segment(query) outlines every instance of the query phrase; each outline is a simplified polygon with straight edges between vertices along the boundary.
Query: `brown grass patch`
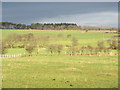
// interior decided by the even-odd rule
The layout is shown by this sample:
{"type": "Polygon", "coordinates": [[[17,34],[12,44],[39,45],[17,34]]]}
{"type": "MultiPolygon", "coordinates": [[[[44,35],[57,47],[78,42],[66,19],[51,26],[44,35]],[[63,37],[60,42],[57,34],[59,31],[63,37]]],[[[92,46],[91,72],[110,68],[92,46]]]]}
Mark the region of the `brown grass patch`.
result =
{"type": "Polygon", "coordinates": [[[77,68],[70,67],[68,68],[61,69],[59,70],[66,71],[81,71],[81,70],[77,68]]]}

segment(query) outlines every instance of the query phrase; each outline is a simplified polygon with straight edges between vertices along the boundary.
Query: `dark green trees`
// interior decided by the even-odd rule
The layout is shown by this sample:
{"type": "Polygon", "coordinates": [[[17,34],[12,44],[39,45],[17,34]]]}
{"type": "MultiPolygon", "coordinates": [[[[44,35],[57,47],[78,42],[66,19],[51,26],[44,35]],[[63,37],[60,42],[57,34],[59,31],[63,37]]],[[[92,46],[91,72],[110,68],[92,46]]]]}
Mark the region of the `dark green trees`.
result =
{"type": "Polygon", "coordinates": [[[19,24],[8,22],[0,22],[0,29],[30,29],[45,30],[86,30],[86,32],[89,30],[116,30],[117,32],[117,28],[110,27],[104,26],[82,26],[72,23],[32,23],[31,25],[27,25],[19,23],[19,24]]]}

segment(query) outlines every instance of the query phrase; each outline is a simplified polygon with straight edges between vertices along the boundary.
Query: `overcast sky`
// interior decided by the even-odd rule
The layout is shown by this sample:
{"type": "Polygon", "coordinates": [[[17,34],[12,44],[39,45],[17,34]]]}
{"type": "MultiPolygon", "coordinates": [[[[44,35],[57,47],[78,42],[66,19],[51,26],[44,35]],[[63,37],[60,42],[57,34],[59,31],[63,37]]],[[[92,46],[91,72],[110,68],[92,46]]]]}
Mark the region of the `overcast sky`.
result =
{"type": "Polygon", "coordinates": [[[1,0],[4,2],[118,2],[120,0],[1,0]]]}
{"type": "Polygon", "coordinates": [[[47,2],[43,3],[44,2],[3,2],[3,21],[6,21],[18,23],[23,23],[27,24],[36,23],[62,23],[60,22],[67,23],[75,23],[79,25],[95,25],[110,26],[117,27],[118,19],[118,9],[117,2],[60,2],[56,3],[52,2],[51,3],[47,2]]]}

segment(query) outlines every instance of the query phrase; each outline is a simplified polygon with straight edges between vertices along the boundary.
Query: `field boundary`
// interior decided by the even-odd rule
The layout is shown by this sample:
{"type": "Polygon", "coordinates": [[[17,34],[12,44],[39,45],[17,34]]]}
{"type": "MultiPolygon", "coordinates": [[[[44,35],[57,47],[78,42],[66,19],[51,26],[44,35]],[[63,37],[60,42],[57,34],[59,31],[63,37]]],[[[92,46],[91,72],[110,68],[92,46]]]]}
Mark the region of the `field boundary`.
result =
{"type": "Polygon", "coordinates": [[[12,54],[12,55],[0,54],[0,58],[12,58],[24,56],[26,54],[12,54]]]}
{"type": "MultiPolygon", "coordinates": [[[[89,54],[81,54],[83,55],[79,54],[73,54],[75,55],[69,54],[63,54],[65,55],[60,55],[61,56],[118,56],[118,54],[91,54],[93,55],[89,54]]],[[[14,58],[19,57],[26,56],[25,52],[24,54],[11,54],[13,55],[0,54],[0,58],[14,58]]],[[[58,55],[56,54],[52,55],[31,55],[33,56],[60,56],[58,55]]]]}

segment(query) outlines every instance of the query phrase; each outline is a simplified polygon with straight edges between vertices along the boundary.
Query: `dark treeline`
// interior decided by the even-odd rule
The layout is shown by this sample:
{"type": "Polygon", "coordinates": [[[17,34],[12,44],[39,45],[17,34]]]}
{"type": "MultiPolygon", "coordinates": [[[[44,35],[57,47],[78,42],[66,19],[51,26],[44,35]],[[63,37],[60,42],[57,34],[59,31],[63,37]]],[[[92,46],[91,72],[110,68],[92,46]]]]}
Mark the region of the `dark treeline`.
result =
{"type": "Polygon", "coordinates": [[[0,29],[31,29],[46,30],[117,30],[117,28],[110,27],[106,26],[82,26],[72,23],[53,23],[55,24],[51,23],[43,23],[45,24],[39,23],[33,23],[30,25],[23,24],[19,24],[8,22],[0,22],[0,29]]]}

